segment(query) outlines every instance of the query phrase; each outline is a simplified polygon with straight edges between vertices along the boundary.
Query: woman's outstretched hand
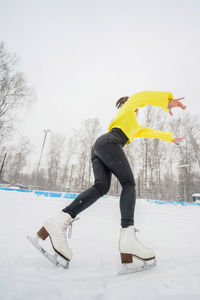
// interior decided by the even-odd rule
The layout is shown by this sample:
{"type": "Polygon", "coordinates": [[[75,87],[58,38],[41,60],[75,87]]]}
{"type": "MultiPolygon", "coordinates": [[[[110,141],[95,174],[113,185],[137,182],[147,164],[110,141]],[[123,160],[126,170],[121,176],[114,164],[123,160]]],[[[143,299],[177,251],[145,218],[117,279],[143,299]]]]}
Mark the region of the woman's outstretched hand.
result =
{"type": "Polygon", "coordinates": [[[172,117],[173,113],[172,115],[172,108],[179,107],[183,109],[184,111],[186,108],[186,106],[181,103],[180,100],[182,100],[186,97],[182,97],[182,98],[173,99],[169,101],[168,105],[169,113],[172,117]]]}
{"type": "Polygon", "coordinates": [[[184,139],[185,138],[174,138],[172,142],[176,144],[177,145],[179,145],[181,141],[182,143],[184,139]]]}

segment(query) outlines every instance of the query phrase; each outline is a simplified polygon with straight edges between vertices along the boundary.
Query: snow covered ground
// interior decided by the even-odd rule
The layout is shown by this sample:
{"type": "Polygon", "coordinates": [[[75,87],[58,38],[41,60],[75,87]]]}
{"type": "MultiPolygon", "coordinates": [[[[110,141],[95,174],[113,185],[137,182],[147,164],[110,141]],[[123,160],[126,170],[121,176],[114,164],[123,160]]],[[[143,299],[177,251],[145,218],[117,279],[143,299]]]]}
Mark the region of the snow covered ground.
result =
{"type": "MultiPolygon", "coordinates": [[[[200,206],[186,206],[160,205],[141,200],[137,200],[135,219],[136,226],[141,230],[138,237],[144,244],[155,249],[157,256],[158,263],[156,267],[150,270],[138,273],[120,276],[118,272],[121,266],[118,250],[119,226],[119,204],[116,198],[102,198],[91,207],[79,215],[80,219],[73,224],[72,236],[69,242],[73,250],[74,256],[70,264],[70,269],[66,270],[58,268],[52,264],[35,249],[26,239],[26,234],[34,235],[40,228],[46,218],[54,214],[67,205],[71,200],[40,197],[33,194],[10,191],[0,191],[0,201],[1,205],[0,214],[0,299],[5,300],[11,299],[64,300],[86,300],[95,299],[99,300],[168,299],[193,299],[200,299],[200,206]]],[[[50,241],[46,240],[43,245],[47,245],[50,241]]]]}

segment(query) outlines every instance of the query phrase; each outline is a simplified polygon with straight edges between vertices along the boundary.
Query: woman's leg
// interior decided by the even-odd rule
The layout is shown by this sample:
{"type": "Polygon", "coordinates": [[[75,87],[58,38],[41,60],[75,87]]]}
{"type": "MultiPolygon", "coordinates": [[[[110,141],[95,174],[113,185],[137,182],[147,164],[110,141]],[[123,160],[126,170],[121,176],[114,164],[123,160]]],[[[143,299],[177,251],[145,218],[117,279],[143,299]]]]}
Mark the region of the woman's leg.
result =
{"type": "Polygon", "coordinates": [[[95,202],[101,197],[108,192],[111,182],[111,173],[110,171],[104,164],[95,154],[93,148],[92,151],[92,156],[91,158],[95,181],[93,186],[79,194],[73,202],[62,211],[69,213],[73,219],[74,218],[75,218],[78,213],[79,215],[79,213],[87,208],[95,202]]]}
{"type": "Polygon", "coordinates": [[[120,198],[121,224],[123,228],[134,224],[134,212],[136,196],[135,187],[135,183],[132,171],[129,163],[122,146],[119,140],[114,136],[108,133],[99,137],[95,143],[92,149],[92,164],[94,173],[95,181],[94,185],[92,187],[81,193],[79,195],[72,203],[63,210],[68,213],[74,218],[79,213],[88,207],[92,204],[103,195],[107,193],[110,187],[111,179],[111,172],[115,175],[119,181],[122,187],[122,190],[120,198]]]}
{"type": "Polygon", "coordinates": [[[134,177],[129,163],[125,153],[121,144],[116,142],[116,139],[110,136],[106,145],[102,146],[98,143],[94,145],[94,149],[95,153],[101,160],[104,164],[117,178],[122,186],[122,190],[120,198],[121,223],[122,228],[134,225],[134,212],[136,196],[135,185],[134,177]]]}

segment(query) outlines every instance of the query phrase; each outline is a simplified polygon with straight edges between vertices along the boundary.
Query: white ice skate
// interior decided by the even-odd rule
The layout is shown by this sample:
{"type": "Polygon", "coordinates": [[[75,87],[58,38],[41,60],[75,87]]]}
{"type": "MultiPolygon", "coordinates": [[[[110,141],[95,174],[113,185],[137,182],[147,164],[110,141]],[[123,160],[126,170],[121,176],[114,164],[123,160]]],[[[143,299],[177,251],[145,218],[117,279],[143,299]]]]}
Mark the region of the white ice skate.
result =
{"type": "Polygon", "coordinates": [[[68,235],[71,236],[72,223],[78,219],[74,219],[67,213],[61,211],[56,215],[47,219],[42,227],[38,232],[36,238],[28,236],[27,237],[30,242],[46,257],[53,263],[58,266],[65,268],[69,268],[69,262],[72,257],[72,250],[69,248],[66,235],[66,231],[69,227],[68,235]],[[44,240],[49,236],[52,246],[56,254],[52,255],[40,246],[38,242],[40,238],[44,240]],[[61,258],[61,262],[59,259],[57,258],[61,258]]]}
{"type": "Polygon", "coordinates": [[[126,228],[121,228],[120,233],[119,245],[119,249],[121,257],[121,261],[123,265],[123,267],[119,274],[124,274],[137,272],[141,271],[146,270],[155,266],[156,264],[155,253],[153,249],[147,248],[138,241],[136,237],[136,231],[137,231],[134,226],[129,226],[126,228]],[[133,263],[133,257],[143,262],[143,265],[138,267],[133,266],[132,261],[133,263]]]}

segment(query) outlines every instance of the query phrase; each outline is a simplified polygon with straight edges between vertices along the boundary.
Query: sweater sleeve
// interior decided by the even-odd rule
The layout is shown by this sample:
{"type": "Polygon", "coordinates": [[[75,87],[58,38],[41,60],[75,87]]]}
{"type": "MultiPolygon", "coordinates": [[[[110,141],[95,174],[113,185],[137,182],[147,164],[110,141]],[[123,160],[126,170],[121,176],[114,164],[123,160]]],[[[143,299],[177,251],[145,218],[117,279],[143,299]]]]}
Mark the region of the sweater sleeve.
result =
{"type": "Polygon", "coordinates": [[[173,99],[173,96],[171,92],[150,91],[149,91],[142,91],[144,92],[140,92],[133,95],[129,98],[129,103],[131,103],[134,107],[135,108],[142,107],[146,105],[152,105],[160,107],[167,112],[169,112],[168,106],[169,100],[173,99]]]}
{"type": "Polygon", "coordinates": [[[168,132],[164,132],[158,131],[154,129],[142,126],[141,125],[141,129],[138,132],[136,136],[136,137],[153,138],[161,139],[168,142],[169,143],[174,139],[173,134],[174,133],[168,132]]]}

